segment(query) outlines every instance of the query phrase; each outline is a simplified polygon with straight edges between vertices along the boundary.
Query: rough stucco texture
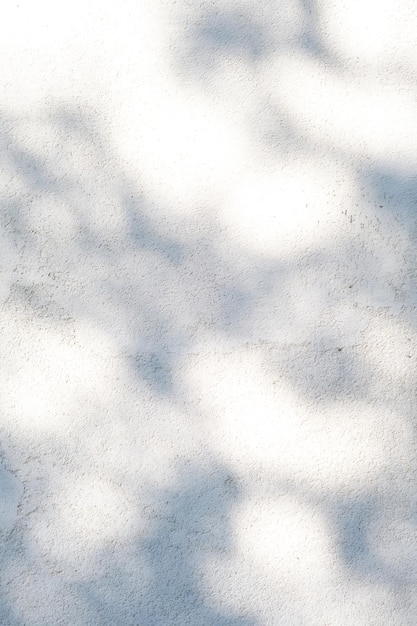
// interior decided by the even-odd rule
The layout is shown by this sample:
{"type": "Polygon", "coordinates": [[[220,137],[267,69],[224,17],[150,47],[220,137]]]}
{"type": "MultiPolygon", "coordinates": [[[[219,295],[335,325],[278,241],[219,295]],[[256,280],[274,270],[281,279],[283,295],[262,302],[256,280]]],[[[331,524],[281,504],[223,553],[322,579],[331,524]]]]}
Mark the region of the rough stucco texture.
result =
{"type": "Polygon", "coordinates": [[[0,100],[0,625],[5,626],[403,626],[417,624],[417,531],[416,382],[417,342],[417,94],[416,7],[413,1],[286,0],[282,2],[126,0],[60,2],[3,0],[0,11],[1,89],[0,100]]]}

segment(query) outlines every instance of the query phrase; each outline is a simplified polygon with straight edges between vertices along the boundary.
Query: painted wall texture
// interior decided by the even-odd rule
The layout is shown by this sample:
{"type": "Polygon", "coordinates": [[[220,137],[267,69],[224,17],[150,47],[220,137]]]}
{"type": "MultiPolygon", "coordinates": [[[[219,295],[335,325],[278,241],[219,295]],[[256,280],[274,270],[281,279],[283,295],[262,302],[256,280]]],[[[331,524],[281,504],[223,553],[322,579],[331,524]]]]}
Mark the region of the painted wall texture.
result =
{"type": "Polygon", "coordinates": [[[416,454],[417,274],[417,10],[413,0],[310,0],[256,1],[75,0],[69,4],[44,0],[3,0],[0,11],[0,620],[1,626],[404,626],[417,624],[417,458],[416,454]]]}

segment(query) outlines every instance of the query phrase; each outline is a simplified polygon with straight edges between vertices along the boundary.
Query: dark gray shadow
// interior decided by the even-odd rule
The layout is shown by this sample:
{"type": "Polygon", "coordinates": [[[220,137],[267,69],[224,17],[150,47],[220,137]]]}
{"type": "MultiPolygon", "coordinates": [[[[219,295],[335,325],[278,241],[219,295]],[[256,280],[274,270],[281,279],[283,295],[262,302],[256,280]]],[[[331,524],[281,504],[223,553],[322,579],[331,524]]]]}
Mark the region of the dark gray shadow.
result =
{"type": "Polygon", "coordinates": [[[144,541],[138,540],[131,550],[141,556],[148,568],[146,577],[148,581],[139,589],[132,585],[132,579],[117,567],[107,575],[106,579],[81,583],[77,589],[93,611],[94,623],[124,625],[144,624],[148,626],[198,624],[218,626],[254,626],[257,622],[252,616],[235,614],[226,608],[218,609],[215,602],[202,594],[205,557],[232,555],[235,548],[229,520],[231,510],[242,497],[235,479],[230,473],[219,467],[213,467],[208,471],[191,463],[183,471],[176,489],[152,493],[153,507],[147,512],[150,526],[149,536],[144,541]]]}

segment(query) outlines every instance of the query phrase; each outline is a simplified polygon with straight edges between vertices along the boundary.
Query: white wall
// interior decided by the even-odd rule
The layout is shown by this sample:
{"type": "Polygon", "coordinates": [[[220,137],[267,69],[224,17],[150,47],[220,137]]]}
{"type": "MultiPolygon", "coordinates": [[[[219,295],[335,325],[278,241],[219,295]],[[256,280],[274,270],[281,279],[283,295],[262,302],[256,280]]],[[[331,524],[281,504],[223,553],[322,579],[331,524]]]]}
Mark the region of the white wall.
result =
{"type": "Polygon", "coordinates": [[[412,625],[417,611],[416,385],[417,335],[416,8],[412,0],[346,2],[325,0],[170,2],[161,0],[58,3],[44,0],[4,0],[0,10],[0,238],[0,561],[2,626],[89,625],[111,626],[412,625]]]}

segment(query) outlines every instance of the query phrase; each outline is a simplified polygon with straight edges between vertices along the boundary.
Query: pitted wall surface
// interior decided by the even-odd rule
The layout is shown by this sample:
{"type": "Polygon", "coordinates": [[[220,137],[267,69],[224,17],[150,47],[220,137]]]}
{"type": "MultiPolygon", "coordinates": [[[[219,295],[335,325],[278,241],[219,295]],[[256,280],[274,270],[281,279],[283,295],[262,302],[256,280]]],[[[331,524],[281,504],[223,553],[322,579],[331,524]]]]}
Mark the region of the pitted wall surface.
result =
{"type": "Polygon", "coordinates": [[[417,276],[417,55],[415,47],[417,12],[412,0],[352,3],[324,0],[179,2],[161,0],[55,3],[6,0],[0,10],[0,337],[0,624],[6,626],[389,626],[414,626],[417,612],[417,465],[416,450],[417,276]]]}

